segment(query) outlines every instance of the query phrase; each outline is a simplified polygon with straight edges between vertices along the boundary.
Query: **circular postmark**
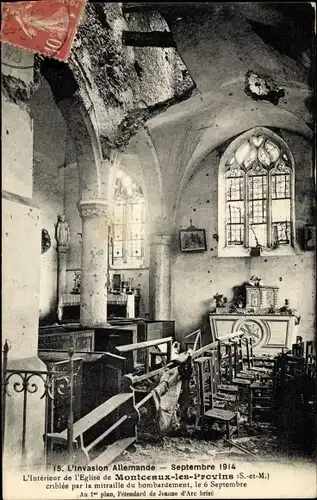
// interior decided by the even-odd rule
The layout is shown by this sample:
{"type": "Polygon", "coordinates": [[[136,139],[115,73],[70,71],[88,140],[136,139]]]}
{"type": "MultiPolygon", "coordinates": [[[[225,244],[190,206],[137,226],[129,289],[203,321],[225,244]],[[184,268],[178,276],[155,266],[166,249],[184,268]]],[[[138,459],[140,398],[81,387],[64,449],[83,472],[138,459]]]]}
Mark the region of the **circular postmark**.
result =
{"type": "Polygon", "coordinates": [[[21,48],[12,45],[4,42],[1,46],[1,64],[12,68],[23,69],[33,69],[33,61],[30,61],[30,65],[25,56],[25,51],[21,48]]]}

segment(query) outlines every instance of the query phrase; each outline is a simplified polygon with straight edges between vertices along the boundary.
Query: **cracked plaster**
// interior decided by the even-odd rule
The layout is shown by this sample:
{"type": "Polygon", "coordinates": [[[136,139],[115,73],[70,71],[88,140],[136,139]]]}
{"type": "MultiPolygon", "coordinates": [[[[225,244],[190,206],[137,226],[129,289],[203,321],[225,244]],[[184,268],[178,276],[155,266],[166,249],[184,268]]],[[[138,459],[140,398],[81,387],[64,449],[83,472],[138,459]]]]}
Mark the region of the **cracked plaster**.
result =
{"type": "Polygon", "coordinates": [[[127,47],[122,44],[122,31],[132,29],[144,30],[169,29],[164,20],[158,13],[148,13],[136,18],[132,16],[123,16],[120,4],[115,3],[101,5],[88,4],[83,22],[78,29],[77,35],[68,64],[79,87],[79,94],[87,110],[94,109],[101,141],[105,150],[114,148],[124,149],[132,137],[144,124],[148,119],[163,111],[169,106],[190,96],[194,88],[194,84],[189,75],[184,64],[174,49],[168,49],[148,47],[140,48],[127,47]]]}

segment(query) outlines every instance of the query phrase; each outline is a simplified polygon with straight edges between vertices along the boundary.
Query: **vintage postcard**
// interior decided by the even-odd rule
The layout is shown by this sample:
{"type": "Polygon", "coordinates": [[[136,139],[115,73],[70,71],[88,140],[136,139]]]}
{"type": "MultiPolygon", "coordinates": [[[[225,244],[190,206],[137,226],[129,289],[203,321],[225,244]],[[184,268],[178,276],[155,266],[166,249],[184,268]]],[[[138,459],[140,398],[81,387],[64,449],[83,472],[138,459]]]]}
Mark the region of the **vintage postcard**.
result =
{"type": "Polygon", "coordinates": [[[152,2],[128,3],[75,0],[42,0],[1,3],[2,99],[2,402],[3,496],[5,500],[149,499],[209,499],[316,498],[316,376],[315,253],[316,249],[315,80],[315,3],[306,2],[152,2]]]}

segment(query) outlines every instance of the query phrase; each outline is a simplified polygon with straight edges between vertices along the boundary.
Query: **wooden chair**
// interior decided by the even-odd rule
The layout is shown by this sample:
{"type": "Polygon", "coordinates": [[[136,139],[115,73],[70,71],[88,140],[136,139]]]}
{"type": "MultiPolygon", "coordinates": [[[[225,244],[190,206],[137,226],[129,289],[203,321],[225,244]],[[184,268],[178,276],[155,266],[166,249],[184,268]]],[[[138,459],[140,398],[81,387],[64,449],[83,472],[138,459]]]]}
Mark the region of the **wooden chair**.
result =
{"type": "MultiPolygon", "coordinates": [[[[193,355],[193,359],[199,359],[202,357],[206,356],[210,356],[214,351],[218,352],[219,350],[219,341],[215,341],[215,342],[208,344],[193,352],[192,357],[193,355]]],[[[235,386],[231,385],[230,384],[231,373],[228,381],[226,381],[221,378],[220,379],[221,382],[218,388],[222,392],[232,394],[236,394],[237,390],[239,389],[235,386]]],[[[221,363],[223,363],[223,360],[221,360],[221,363]]],[[[221,376],[221,371],[220,373],[220,378],[221,376]]],[[[231,355],[230,358],[231,360],[231,355]]]]}
{"type": "Polygon", "coordinates": [[[305,346],[305,358],[306,374],[311,375],[309,376],[314,376],[316,372],[316,360],[315,343],[312,339],[312,341],[306,341],[305,346]]]}
{"type": "MultiPolygon", "coordinates": [[[[196,369],[196,384],[199,400],[203,390],[204,396],[204,402],[207,408],[210,406],[210,399],[214,389],[213,385],[212,376],[212,360],[211,356],[203,356],[194,360],[195,365],[196,369]]],[[[214,401],[214,405],[219,408],[225,409],[227,405],[227,402],[221,399],[220,401],[215,396],[214,401]]]]}
{"type": "Polygon", "coordinates": [[[253,422],[254,412],[258,413],[263,414],[263,412],[273,412],[273,383],[269,385],[260,381],[257,381],[250,384],[249,388],[248,411],[248,420],[250,424],[253,422]]]}
{"type": "Polygon", "coordinates": [[[150,361],[149,368],[150,371],[161,367],[162,366],[166,365],[167,362],[168,352],[162,352],[156,345],[149,350],[150,361]]]}
{"type": "Polygon", "coordinates": [[[259,379],[263,380],[267,379],[271,380],[273,376],[274,361],[270,366],[263,367],[265,366],[256,366],[255,363],[256,358],[253,352],[253,341],[252,337],[244,337],[243,342],[245,346],[246,350],[246,357],[245,359],[247,364],[246,368],[247,372],[255,373],[259,379]]]}
{"type": "Polygon", "coordinates": [[[213,352],[210,356],[211,360],[209,364],[211,371],[212,390],[214,399],[217,401],[227,401],[227,409],[231,409],[234,411],[238,411],[238,395],[239,397],[238,389],[236,386],[228,384],[221,384],[221,375],[220,364],[218,358],[217,352],[213,352]]]}
{"type": "Polygon", "coordinates": [[[217,370],[216,366],[217,352],[214,352],[211,356],[207,356],[195,359],[194,361],[195,367],[196,365],[200,405],[200,415],[202,432],[204,435],[206,421],[209,420],[213,423],[220,423],[225,425],[227,437],[228,439],[235,431],[239,432],[238,412],[226,409],[229,403],[237,405],[236,395],[232,395],[223,393],[219,393],[213,376],[217,370]],[[207,391],[206,388],[206,381],[207,383],[207,391]]]}
{"type": "Polygon", "coordinates": [[[220,367],[220,374],[221,382],[225,380],[229,382],[232,377],[232,371],[233,367],[232,358],[232,345],[230,341],[224,341],[218,340],[218,346],[217,350],[218,354],[218,359],[220,367]]]}
{"type": "Polygon", "coordinates": [[[292,344],[292,354],[295,356],[300,357],[304,357],[304,344],[302,340],[302,337],[298,336],[296,339],[296,343],[292,344]]]}
{"type": "Polygon", "coordinates": [[[306,374],[306,358],[295,356],[288,352],[279,354],[276,358],[276,364],[274,382],[274,416],[275,422],[281,441],[285,441],[288,449],[292,446],[298,447],[299,443],[303,443],[303,437],[307,440],[305,446],[310,447],[314,440],[313,433],[310,433],[310,429],[314,429],[315,411],[316,406],[315,393],[315,380],[306,374]]]}
{"type": "Polygon", "coordinates": [[[232,340],[234,354],[233,358],[234,362],[233,364],[234,366],[233,371],[234,375],[231,381],[231,384],[235,385],[242,389],[247,388],[252,382],[256,380],[257,374],[244,369],[243,361],[242,344],[242,338],[240,337],[232,340]]]}
{"type": "Polygon", "coordinates": [[[286,353],[282,356],[282,370],[286,379],[292,378],[300,374],[305,372],[305,359],[301,356],[296,356],[292,354],[286,353]]]}
{"type": "Polygon", "coordinates": [[[274,403],[276,411],[280,406],[280,402],[283,397],[285,386],[288,381],[293,379],[299,375],[305,373],[306,367],[304,358],[295,356],[286,351],[286,353],[282,352],[277,355],[275,359],[274,369],[273,376],[273,390],[275,402],[274,403]]]}
{"type": "Polygon", "coordinates": [[[233,377],[233,352],[232,345],[230,341],[223,341],[219,340],[218,342],[217,349],[219,369],[219,381],[217,381],[218,390],[223,393],[235,394],[237,395],[238,391],[238,387],[230,383],[233,377]]]}

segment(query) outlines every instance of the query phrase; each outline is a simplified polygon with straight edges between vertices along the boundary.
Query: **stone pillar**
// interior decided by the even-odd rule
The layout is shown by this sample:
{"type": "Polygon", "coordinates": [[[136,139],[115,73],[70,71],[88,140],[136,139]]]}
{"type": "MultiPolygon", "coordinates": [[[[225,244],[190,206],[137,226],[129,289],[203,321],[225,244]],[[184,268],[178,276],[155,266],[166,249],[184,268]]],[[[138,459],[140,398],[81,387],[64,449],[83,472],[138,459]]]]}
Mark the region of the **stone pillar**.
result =
{"type": "Polygon", "coordinates": [[[61,308],[62,298],[63,294],[66,293],[67,285],[66,268],[67,270],[67,252],[69,247],[70,239],[70,232],[68,224],[65,219],[65,215],[63,214],[58,216],[58,222],[56,228],[56,236],[58,256],[58,307],[57,312],[58,320],[61,321],[62,319],[62,306],[61,308]]]}
{"type": "Polygon", "coordinates": [[[171,259],[170,254],[171,236],[165,232],[160,233],[156,233],[152,235],[150,246],[150,261],[149,284],[149,298],[150,318],[156,320],[169,320],[171,313],[171,259]]]}
{"type": "Polygon", "coordinates": [[[107,325],[107,285],[108,263],[108,226],[112,213],[112,207],[106,202],[100,199],[91,201],[82,201],[77,204],[82,221],[82,242],[81,265],[81,286],[80,309],[80,324],[84,327],[98,327],[107,325]]]}
{"type": "Polygon", "coordinates": [[[66,272],[67,266],[67,257],[68,247],[64,246],[58,246],[58,308],[57,312],[58,320],[61,321],[62,317],[62,310],[60,306],[62,299],[62,294],[66,293],[67,285],[67,276],[66,272]]]}
{"type": "Polygon", "coordinates": [[[68,247],[63,246],[59,246],[58,249],[59,262],[58,265],[58,293],[59,297],[66,292],[67,285],[66,278],[66,273],[67,255],[68,247]]]}

